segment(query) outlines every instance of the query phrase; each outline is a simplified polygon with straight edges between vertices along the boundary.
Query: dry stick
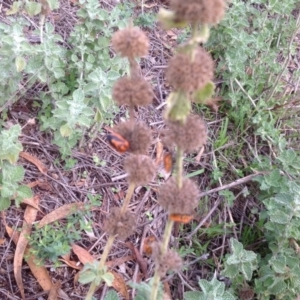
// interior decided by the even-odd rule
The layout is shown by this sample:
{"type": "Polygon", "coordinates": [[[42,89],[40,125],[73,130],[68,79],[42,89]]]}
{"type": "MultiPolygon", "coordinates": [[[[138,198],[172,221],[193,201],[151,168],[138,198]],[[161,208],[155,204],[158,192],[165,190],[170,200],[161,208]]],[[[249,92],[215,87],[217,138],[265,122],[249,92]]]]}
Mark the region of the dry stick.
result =
{"type": "MultiPolygon", "coordinates": [[[[264,174],[266,174],[266,172],[257,172],[259,173],[252,174],[236,180],[229,184],[218,187],[219,188],[212,189],[208,191],[200,193],[200,198],[222,190],[231,188],[238,185],[245,183],[251,180],[255,177],[264,174]]],[[[216,208],[217,208],[220,203],[222,198],[219,198],[216,202],[213,207],[207,215],[197,226],[187,237],[186,235],[186,239],[190,239],[199,229],[199,228],[203,226],[203,225],[211,215],[216,208]]]]}

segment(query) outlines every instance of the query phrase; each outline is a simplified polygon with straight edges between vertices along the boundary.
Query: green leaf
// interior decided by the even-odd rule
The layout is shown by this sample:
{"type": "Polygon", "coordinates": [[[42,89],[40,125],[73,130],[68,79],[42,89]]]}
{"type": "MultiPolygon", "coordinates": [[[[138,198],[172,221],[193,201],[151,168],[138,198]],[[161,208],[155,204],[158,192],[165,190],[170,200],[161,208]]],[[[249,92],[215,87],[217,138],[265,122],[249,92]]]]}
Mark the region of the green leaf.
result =
{"type": "Polygon", "coordinates": [[[33,17],[34,16],[40,13],[41,11],[41,3],[30,1],[26,1],[25,8],[25,9],[29,16],[33,17]]]}
{"type": "Polygon", "coordinates": [[[23,3],[22,1],[14,1],[12,7],[8,10],[6,11],[6,15],[12,15],[17,13],[21,10],[23,3]]]}
{"type": "Polygon", "coordinates": [[[205,299],[203,293],[199,291],[188,291],[190,292],[185,292],[184,295],[184,300],[194,300],[205,299]]]}
{"type": "Polygon", "coordinates": [[[276,273],[284,274],[286,271],[286,261],[284,257],[278,257],[280,258],[272,257],[269,261],[270,266],[273,268],[276,273]]]}
{"type": "Polygon", "coordinates": [[[193,101],[200,104],[206,104],[206,101],[211,99],[214,93],[215,89],[215,85],[214,83],[210,81],[201,89],[196,91],[193,96],[193,101]]]}
{"type": "Polygon", "coordinates": [[[15,125],[10,128],[11,129],[5,130],[3,130],[0,135],[0,161],[3,160],[7,160],[11,163],[13,164],[17,161],[19,156],[19,152],[23,150],[22,145],[18,140],[18,136],[19,136],[21,132],[21,128],[20,125],[15,125]]]}
{"type": "Polygon", "coordinates": [[[113,290],[109,290],[106,294],[104,300],[119,300],[119,298],[117,292],[113,290]]]}
{"type": "Polygon", "coordinates": [[[0,211],[3,211],[9,208],[10,206],[10,200],[11,199],[7,198],[0,197],[0,211]]]}
{"type": "Polygon", "coordinates": [[[16,68],[18,73],[19,72],[20,72],[24,70],[26,66],[26,61],[23,57],[17,56],[15,62],[16,68]]]}
{"type": "Polygon", "coordinates": [[[253,272],[252,264],[250,263],[243,263],[241,266],[241,271],[244,276],[246,280],[251,280],[252,276],[252,270],[253,272]]]}
{"type": "Polygon", "coordinates": [[[67,137],[71,135],[73,131],[68,124],[65,124],[60,127],[60,132],[63,137],[67,137]]]}
{"type": "Polygon", "coordinates": [[[76,102],[83,102],[85,97],[84,91],[82,89],[78,89],[74,91],[73,94],[73,100],[76,102]]]}
{"type": "Polygon", "coordinates": [[[22,186],[19,186],[16,192],[17,192],[17,196],[16,199],[17,205],[23,201],[25,199],[31,198],[33,195],[31,190],[28,186],[24,185],[20,185],[22,186]]]}
{"type": "Polygon", "coordinates": [[[82,269],[82,272],[80,272],[79,280],[78,281],[83,284],[85,284],[90,283],[96,279],[96,274],[94,272],[90,271],[84,271],[84,273],[82,269]]]}
{"type": "Polygon", "coordinates": [[[112,273],[108,272],[102,275],[103,282],[104,280],[105,282],[108,286],[112,286],[113,280],[114,282],[114,277],[112,273]]]}

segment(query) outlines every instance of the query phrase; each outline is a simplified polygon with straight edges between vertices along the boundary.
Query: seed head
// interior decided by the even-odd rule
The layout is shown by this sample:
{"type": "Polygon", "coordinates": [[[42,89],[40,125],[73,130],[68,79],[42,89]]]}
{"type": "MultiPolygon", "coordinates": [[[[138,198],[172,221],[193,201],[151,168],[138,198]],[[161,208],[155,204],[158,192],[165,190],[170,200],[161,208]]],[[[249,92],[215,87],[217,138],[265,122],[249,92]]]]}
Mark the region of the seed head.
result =
{"type": "Polygon", "coordinates": [[[185,53],[179,53],[174,56],[170,61],[166,73],[166,79],[169,83],[176,90],[181,90],[189,92],[195,91],[204,87],[206,83],[207,83],[213,79],[214,64],[212,59],[210,55],[202,48],[198,47],[195,51],[194,61],[192,61],[189,55],[185,53]]]}
{"type": "Polygon", "coordinates": [[[133,58],[138,57],[142,57],[147,55],[149,47],[149,40],[143,31],[136,27],[128,28],[115,32],[112,38],[112,43],[113,49],[123,57],[133,58]]]}
{"type": "Polygon", "coordinates": [[[199,117],[195,115],[189,115],[185,123],[177,121],[166,121],[167,128],[164,132],[165,136],[163,139],[163,143],[168,147],[175,145],[179,147],[188,152],[192,152],[192,151],[201,147],[206,143],[207,139],[207,130],[205,122],[199,117]]]}
{"type": "Polygon", "coordinates": [[[134,233],[136,225],[135,224],[135,217],[129,212],[128,211],[122,214],[121,213],[121,209],[116,207],[113,207],[111,211],[109,216],[104,225],[104,228],[106,232],[110,235],[118,235],[118,239],[119,238],[123,240],[125,239],[134,233]]]}
{"type": "Polygon", "coordinates": [[[164,255],[161,252],[161,246],[159,243],[155,243],[152,248],[153,248],[152,256],[155,262],[155,265],[160,277],[164,277],[169,270],[177,271],[181,268],[183,263],[181,258],[178,254],[178,253],[173,250],[169,249],[164,255]]]}
{"type": "Polygon", "coordinates": [[[135,78],[133,79],[129,77],[123,77],[116,81],[114,85],[112,94],[113,98],[117,103],[118,105],[141,106],[145,106],[151,103],[153,99],[153,91],[150,84],[146,80],[142,78],[135,78]]]}
{"type": "Polygon", "coordinates": [[[130,155],[125,159],[124,164],[124,169],[128,174],[128,181],[129,183],[133,183],[137,186],[144,185],[148,183],[152,180],[154,176],[156,171],[154,163],[151,158],[145,155],[130,155]]]}
{"type": "Polygon", "coordinates": [[[239,298],[242,300],[251,300],[253,299],[255,294],[254,293],[253,289],[252,289],[248,286],[244,287],[239,291],[239,298]]]}
{"type": "Polygon", "coordinates": [[[169,212],[169,214],[192,214],[194,209],[197,207],[199,199],[199,191],[197,185],[191,180],[187,178],[183,179],[183,184],[181,189],[179,189],[176,182],[174,178],[170,178],[165,184],[160,187],[158,196],[158,200],[159,204],[169,212]]]}
{"type": "Polygon", "coordinates": [[[146,154],[150,145],[152,139],[151,138],[151,132],[150,130],[145,124],[141,123],[137,123],[130,121],[126,122],[123,122],[114,127],[114,130],[127,140],[129,143],[129,148],[127,151],[134,154],[146,154]]]}
{"type": "Polygon", "coordinates": [[[225,4],[224,0],[170,0],[170,7],[175,13],[178,21],[186,21],[194,24],[198,23],[203,24],[218,24],[223,17],[225,9],[225,4]]]}

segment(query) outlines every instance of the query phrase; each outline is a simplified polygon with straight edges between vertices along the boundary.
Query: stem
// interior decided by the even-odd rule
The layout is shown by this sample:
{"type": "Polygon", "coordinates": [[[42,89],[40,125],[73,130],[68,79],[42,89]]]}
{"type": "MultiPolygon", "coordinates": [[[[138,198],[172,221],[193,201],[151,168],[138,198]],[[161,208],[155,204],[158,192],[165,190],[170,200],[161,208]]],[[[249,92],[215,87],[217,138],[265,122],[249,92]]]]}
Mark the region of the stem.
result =
{"type": "Polygon", "coordinates": [[[181,148],[177,148],[176,159],[176,175],[177,185],[180,190],[182,188],[183,174],[183,150],[181,148]]]}
{"type": "MultiPolygon", "coordinates": [[[[160,255],[162,256],[166,254],[168,247],[169,242],[171,235],[172,230],[174,222],[173,220],[168,219],[164,232],[163,239],[161,246],[161,251],[160,255]]],[[[156,300],[159,288],[160,276],[158,270],[159,269],[156,269],[154,274],[150,300],[156,300]]]]}
{"type": "MultiPolygon", "coordinates": [[[[105,246],[99,265],[99,270],[103,269],[105,265],[108,255],[112,247],[114,240],[116,236],[109,236],[108,240],[105,246]]],[[[88,292],[85,298],[85,300],[92,300],[93,295],[101,282],[101,280],[97,286],[95,283],[95,281],[92,281],[88,292]]]]}
{"type": "Polygon", "coordinates": [[[161,253],[162,255],[166,254],[168,247],[169,242],[171,235],[172,229],[175,221],[168,219],[165,229],[162,243],[161,248],[161,253]]]}
{"type": "Polygon", "coordinates": [[[127,210],[130,200],[131,199],[134,192],[135,186],[135,184],[134,183],[130,183],[128,189],[124,202],[121,209],[121,214],[125,213],[127,210]]]}
{"type": "Polygon", "coordinates": [[[105,264],[106,261],[109,253],[112,247],[114,240],[116,236],[114,235],[110,236],[109,237],[106,244],[103,252],[101,258],[99,266],[99,270],[100,269],[104,268],[105,264]]]}

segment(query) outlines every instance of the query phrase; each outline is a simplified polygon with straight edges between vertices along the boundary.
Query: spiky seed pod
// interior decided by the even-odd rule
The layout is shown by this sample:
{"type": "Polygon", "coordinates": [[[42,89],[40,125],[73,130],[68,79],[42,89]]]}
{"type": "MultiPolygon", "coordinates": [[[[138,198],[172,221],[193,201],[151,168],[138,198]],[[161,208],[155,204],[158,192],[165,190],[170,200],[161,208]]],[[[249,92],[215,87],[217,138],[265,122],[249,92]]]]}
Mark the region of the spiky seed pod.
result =
{"type": "Polygon", "coordinates": [[[153,249],[152,256],[155,262],[155,265],[160,277],[164,277],[169,270],[177,271],[181,268],[183,263],[181,258],[178,254],[178,253],[173,250],[169,249],[164,255],[161,252],[161,246],[158,242],[153,245],[153,249]]]}
{"type": "Polygon", "coordinates": [[[205,123],[199,116],[193,115],[189,115],[185,123],[177,121],[174,122],[170,121],[166,121],[167,128],[164,132],[163,144],[167,147],[171,147],[175,145],[181,148],[186,152],[190,152],[201,147],[206,143],[207,139],[207,128],[205,123]]]}
{"type": "Polygon", "coordinates": [[[248,286],[244,287],[239,291],[239,298],[242,300],[251,300],[253,299],[255,294],[253,290],[254,289],[252,289],[248,286]]]}
{"type": "Polygon", "coordinates": [[[170,0],[170,7],[175,13],[178,21],[185,21],[194,24],[200,23],[201,24],[216,24],[220,22],[224,15],[225,9],[225,0],[183,0],[185,1],[179,0],[170,0]]]}
{"type": "Polygon", "coordinates": [[[207,83],[213,79],[214,65],[213,61],[211,57],[202,47],[198,47],[195,51],[194,60],[192,61],[190,56],[185,53],[177,53],[170,61],[166,73],[166,79],[172,87],[176,90],[180,90],[184,91],[191,92],[195,91],[204,87],[207,83]]]}
{"type": "Polygon", "coordinates": [[[129,183],[133,183],[137,186],[144,185],[148,183],[152,180],[154,176],[156,171],[154,163],[151,158],[145,155],[130,155],[125,159],[124,164],[124,169],[128,174],[128,181],[129,183]]]}
{"type": "Polygon", "coordinates": [[[154,95],[151,86],[145,79],[141,78],[135,78],[133,79],[129,77],[123,77],[118,79],[114,85],[112,95],[114,99],[118,105],[141,106],[145,106],[151,103],[153,99],[154,95]]]}
{"type": "Polygon", "coordinates": [[[123,122],[114,127],[115,132],[116,132],[126,139],[129,143],[129,148],[127,151],[134,154],[147,154],[149,146],[150,146],[152,138],[151,133],[151,131],[145,124],[141,123],[137,123],[130,121],[126,121],[128,122],[123,122]]]}
{"type": "Polygon", "coordinates": [[[137,27],[128,28],[115,32],[112,38],[112,46],[115,51],[123,57],[133,58],[146,56],[148,52],[149,46],[149,39],[142,30],[137,27]]]}
{"type": "Polygon", "coordinates": [[[117,235],[119,239],[125,240],[123,239],[125,239],[134,233],[136,226],[135,221],[135,217],[129,212],[128,211],[122,214],[121,213],[121,209],[117,207],[113,207],[111,211],[107,220],[106,221],[104,225],[104,230],[110,235],[117,235]]]}
{"type": "Polygon", "coordinates": [[[197,207],[199,199],[199,191],[197,186],[192,180],[185,178],[183,181],[182,187],[180,190],[178,187],[175,179],[171,178],[163,185],[159,188],[158,199],[159,204],[171,214],[188,214],[188,215],[192,214],[194,209],[197,207]]]}

